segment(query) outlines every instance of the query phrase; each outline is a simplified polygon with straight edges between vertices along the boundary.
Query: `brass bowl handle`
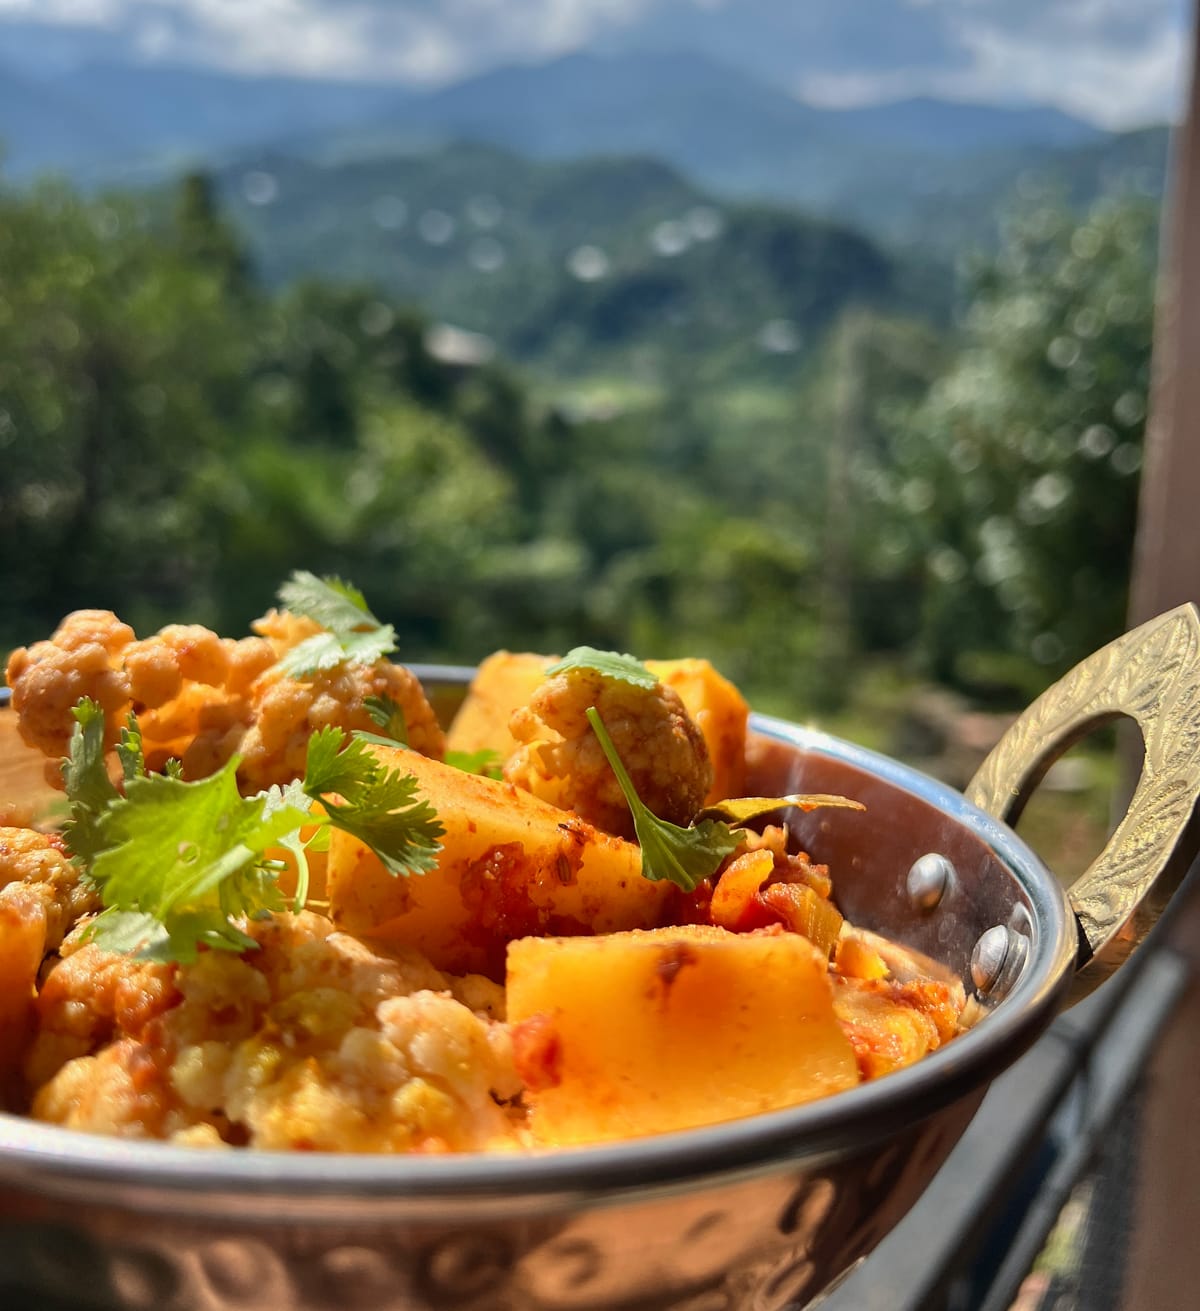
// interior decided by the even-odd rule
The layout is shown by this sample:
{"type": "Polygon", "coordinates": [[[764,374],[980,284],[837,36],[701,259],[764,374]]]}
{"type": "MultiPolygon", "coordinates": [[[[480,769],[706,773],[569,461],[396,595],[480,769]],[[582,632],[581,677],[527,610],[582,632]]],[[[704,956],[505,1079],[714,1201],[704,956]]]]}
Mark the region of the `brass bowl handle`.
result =
{"type": "Polygon", "coordinates": [[[1141,728],[1145,751],[1141,775],[1127,811],[1101,853],[1068,890],[1081,935],[1073,1002],[1091,991],[1127,959],[1156,922],[1196,854],[1200,832],[1192,822],[1200,789],[1200,610],[1190,602],[1145,623],[1087,658],[1046,691],[1013,724],[981,766],[964,793],[971,802],[1005,822],[1013,823],[1054,760],[1098,726],[1127,715],[1141,728]]]}

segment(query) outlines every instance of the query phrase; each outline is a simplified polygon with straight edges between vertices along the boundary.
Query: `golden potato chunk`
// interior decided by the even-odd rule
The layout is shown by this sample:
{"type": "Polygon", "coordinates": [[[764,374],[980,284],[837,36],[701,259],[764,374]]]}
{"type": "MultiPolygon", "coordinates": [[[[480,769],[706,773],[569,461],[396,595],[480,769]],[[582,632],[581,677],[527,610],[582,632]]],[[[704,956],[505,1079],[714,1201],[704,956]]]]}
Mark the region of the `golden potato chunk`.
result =
{"type": "Polygon", "coordinates": [[[509,731],[508,725],[514,711],[528,702],[545,677],[546,670],[557,658],[538,654],[498,651],[480,662],[467,695],[455,716],[446,735],[446,750],[469,753],[485,750],[496,751],[504,761],[517,749],[519,744],[509,731]]]}
{"type": "Polygon", "coordinates": [[[855,1055],[835,1016],[825,957],[806,939],[777,927],[739,935],[711,926],[688,926],[586,939],[522,939],[509,946],[506,992],[517,1069],[526,1084],[534,1140],[546,1145],[568,1145],[653,1134],[732,1119],[810,1101],[859,1083],[855,1055]]]}
{"type": "Polygon", "coordinates": [[[333,832],[328,861],[327,885],[332,919],[350,932],[417,947],[439,968],[454,973],[476,972],[503,978],[505,946],[513,939],[535,934],[575,935],[658,925],[672,885],[642,879],[640,849],[508,784],[469,774],[411,751],[376,749],[389,766],[417,777],[419,794],[433,805],[444,831],[437,869],[425,875],[392,876],[366,846],[340,831],[333,832]]]}

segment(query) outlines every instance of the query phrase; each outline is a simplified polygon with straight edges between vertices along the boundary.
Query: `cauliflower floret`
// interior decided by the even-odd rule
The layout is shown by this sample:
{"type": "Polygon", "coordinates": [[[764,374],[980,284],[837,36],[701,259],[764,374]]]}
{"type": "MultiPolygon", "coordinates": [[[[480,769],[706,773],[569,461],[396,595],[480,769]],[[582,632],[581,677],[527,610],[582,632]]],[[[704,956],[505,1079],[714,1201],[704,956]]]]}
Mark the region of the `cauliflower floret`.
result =
{"type": "Polygon", "coordinates": [[[371,665],[345,663],[298,680],[273,671],[259,681],[257,717],[239,746],[243,759],[238,775],[244,790],[253,791],[303,775],[309,738],[316,731],[330,725],[347,730],[380,731],[364,704],[371,697],[386,697],[398,705],[405,716],[409,747],[425,755],[440,759],[444,754],[444,736],[417,677],[404,667],[381,661],[371,665]]]}
{"type": "Polygon", "coordinates": [[[79,879],[78,873],[65,857],[57,839],[28,829],[4,828],[0,830],[0,1104],[15,1105],[20,1101],[20,1090],[15,1077],[32,1034],[37,980],[46,954],[57,950],[70,926],[81,915],[99,908],[95,892],[79,879]]]}
{"type": "MultiPolygon", "coordinates": [[[[224,640],[202,625],[167,625],[155,636],[132,643],[124,654],[124,665],[129,676],[131,697],[142,709],[153,710],[179,695],[185,680],[213,687],[223,687],[229,684],[234,653],[239,644],[224,640]]],[[[251,656],[257,658],[260,673],[274,661],[270,644],[258,639],[248,639],[251,656]]]]}
{"type": "Polygon", "coordinates": [[[49,757],[45,769],[46,781],[61,789],[60,759],[66,754],[74,724],[72,709],[85,695],[99,704],[105,713],[105,747],[113,747],[130,712],[137,713],[149,768],[160,770],[171,755],[183,758],[185,777],[198,778],[220,767],[236,749],[254,714],[248,695],[251,682],[274,661],[271,645],[259,637],[229,644],[201,626],[169,625],[156,635],[138,641],[130,627],[108,611],[79,611],[68,616],[49,640],[12,652],[6,670],[21,737],[49,757]]]}
{"type": "Polygon", "coordinates": [[[57,762],[66,754],[74,723],[72,708],[85,695],[98,703],[105,711],[108,746],[116,740],[129,703],[129,680],[123,666],[123,654],[135,637],[132,629],[109,611],[83,610],[68,615],[50,639],[13,650],[7,662],[6,674],[22,740],[47,755],[46,780],[53,786],[63,786],[57,762]]]}
{"type": "Polygon", "coordinates": [[[94,908],[94,894],[83,885],[55,839],[30,829],[0,829],[0,1105],[17,1106],[22,1098],[16,1075],[33,1031],[35,995],[43,958],[62,943],[64,934],[77,915],[94,908]]]}
{"type": "Polygon", "coordinates": [[[56,951],[72,925],[83,915],[99,909],[99,900],[94,887],[81,879],[77,870],[66,857],[60,837],[25,828],[0,828],[0,897],[29,894],[44,908],[46,928],[45,951],[56,951]]]}
{"type": "Polygon", "coordinates": [[[49,1073],[35,1093],[32,1112],[40,1118],[98,1132],[208,1144],[235,1143],[267,1148],[356,1151],[444,1151],[517,1146],[519,1129],[502,1103],[520,1092],[506,1028],[487,1013],[500,1005],[496,985],[448,979],[415,950],[371,948],[310,912],[249,923],[260,949],[238,956],[213,950],[180,967],[141,965],[84,946],[55,969],[43,992],[45,1042],[26,1066],[35,1076],[49,1073]],[[113,969],[130,977],[123,997],[113,969]],[[457,998],[468,994],[480,1004],[475,1009],[457,998]]]}
{"type": "Polygon", "coordinates": [[[63,940],[62,957],[49,972],[36,1000],[37,1034],[25,1060],[25,1076],[32,1089],[51,1079],[73,1059],[90,1054],[117,1036],[140,1042],[151,1038],[152,1023],[178,1002],[179,996],[174,983],[175,967],[164,963],[141,961],[106,951],[93,944],[83,942],[78,929],[63,940]]]}
{"type": "Polygon", "coordinates": [[[544,680],[527,705],[513,713],[508,730],[521,745],[504,766],[504,779],[564,809],[570,809],[608,833],[629,838],[634,836],[632,816],[616,778],[587,719],[586,709],[595,706],[642,802],[657,816],[677,824],[688,824],[703,803],[712,782],[712,770],[705,741],[674,690],[660,683],[648,690],[586,668],[572,668],[544,680]]]}
{"type": "Polygon", "coordinates": [[[196,625],[169,625],[153,636],[133,643],[126,652],[125,669],[129,675],[132,709],[137,716],[148,768],[160,772],[171,757],[180,759],[185,779],[203,778],[219,770],[238,749],[256,714],[255,683],[275,661],[271,645],[260,637],[232,641],[196,625]]]}

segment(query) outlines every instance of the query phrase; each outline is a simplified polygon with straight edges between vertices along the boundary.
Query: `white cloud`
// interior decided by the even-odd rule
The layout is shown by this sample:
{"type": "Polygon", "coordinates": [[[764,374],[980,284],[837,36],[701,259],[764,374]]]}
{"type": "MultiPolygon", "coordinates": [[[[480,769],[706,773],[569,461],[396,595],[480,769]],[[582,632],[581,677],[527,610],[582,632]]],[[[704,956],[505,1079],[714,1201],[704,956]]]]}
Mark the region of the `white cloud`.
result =
{"type": "Polygon", "coordinates": [[[0,0],[0,21],[5,17],[58,25],[127,30],[145,57],[211,63],[248,72],[288,72],[317,76],[392,75],[419,82],[438,82],[499,61],[545,58],[580,46],[598,31],[623,24],[657,0],[397,0],[392,4],[381,0],[0,0]]]}
{"type": "MultiPolygon", "coordinates": [[[[1060,47],[994,30],[976,29],[964,37],[975,60],[968,83],[974,98],[999,97],[1009,87],[1029,101],[1058,104],[1108,126],[1117,127],[1162,118],[1165,109],[1183,106],[1188,50],[1179,33],[1163,25],[1150,33],[1140,45],[1078,46],[1065,58],[1060,47]]],[[[966,92],[966,85],[959,84],[958,94],[966,92]]]]}
{"type": "Polygon", "coordinates": [[[974,100],[1051,102],[1114,126],[1161,117],[1181,104],[1190,0],[837,0],[0,0],[0,47],[4,19],[103,30],[145,59],[209,63],[246,72],[288,72],[306,75],[394,77],[419,84],[436,84],[505,62],[542,60],[601,39],[625,36],[628,44],[679,39],[718,58],[740,58],[751,66],[788,76],[797,93],[822,103],[858,104],[920,93],[974,100]],[[731,32],[747,33],[733,49],[731,32]]]}
{"type": "Polygon", "coordinates": [[[1051,104],[1115,129],[1176,116],[1182,108],[1188,69],[1187,6],[1179,0],[1142,0],[1138,5],[1116,0],[904,0],[911,7],[942,10],[949,35],[964,58],[959,67],[928,65],[829,73],[822,71],[797,78],[796,94],[817,104],[840,107],[885,102],[919,93],[974,102],[1051,104]]]}
{"type": "Polygon", "coordinates": [[[1178,34],[1163,26],[1139,48],[1077,47],[1066,57],[1059,46],[982,27],[963,33],[963,44],[972,57],[969,66],[959,69],[903,68],[882,72],[817,74],[797,80],[796,94],[811,103],[831,107],[849,107],[886,102],[916,95],[931,95],[953,100],[1054,105],[1112,129],[1144,124],[1175,115],[1181,110],[1186,87],[1188,50],[1178,34]]]}

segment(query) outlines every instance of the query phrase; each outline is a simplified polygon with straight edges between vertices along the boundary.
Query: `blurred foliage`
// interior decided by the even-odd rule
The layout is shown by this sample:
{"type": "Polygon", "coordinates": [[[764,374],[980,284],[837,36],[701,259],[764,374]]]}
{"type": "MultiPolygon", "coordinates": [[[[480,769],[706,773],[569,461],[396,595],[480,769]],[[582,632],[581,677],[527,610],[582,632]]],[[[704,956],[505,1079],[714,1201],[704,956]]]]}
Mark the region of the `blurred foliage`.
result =
{"type": "Polygon", "coordinates": [[[789,378],[799,350],[820,337],[848,302],[864,301],[878,307],[919,306],[923,312],[945,315],[952,281],[945,268],[922,264],[919,286],[901,287],[892,260],[863,233],[785,207],[716,199],[661,161],[632,157],[588,157],[566,161],[530,160],[490,146],[457,142],[437,148],[318,162],[270,153],[229,165],[216,174],[221,197],[270,286],[285,286],[319,268],[328,279],[368,283],[462,328],[490,335],[505,356],[548,376],[579,378],[603,368],[659,379],[683,359],[727,384],[750,375],[789,378]]]}
{"type": "Polygon", "coordinates": [[[111,606],[143,631],[167,620],[196,619],[236,635],[271,603],[278,581],[296,567],[351,577],[399,632],[402,657],[472,661],[498,646],[555,651],[583,641],[656,655],[708,654],[764,708],[793,714],[844,702],[864,661],[887,655],[920,672],[1015,699],[1122,628],[1149,366],[1156,212],[1136,200],[1110,204],[1079,221],[1042,202],[1007,228],[998,257],[973,272],[962,326],[949,330],[878,308],[892,274],[874,247],[829,228],[751,209],[726,214],[721,232],[695,244],[695,270],[676,259],[652,286],[648,266],[574,287],[587,341],[601,342],[628,315],[661,350],[655,387],[644,387],[597,346],[587,403],[562,405],[501,364],[450,363],[432,347],[429,322],[376,286],[306,280],[275,289],[261,279],[203,176],[183,179],[172,197],[84,196],[54,184],[0,194],[0,641],[31,641],[74,606],[111,606]],[[685,275],[693,327],[766,280],[784,327],[802,325],[805,349],[775,350],[768,374],[744,369],[708,349],[685,322],[658,334],[685,275]]]}
{"type": "Polygon", "coordinates": [[[855,571],[862,577],[907,581],[914,610],[912,633],[933,676],[983,691],[1043,684],[1123,629],[1136,514],[1138,479],[1148,399],[1158,207],[1137,199],[1101,204],[1081,222],[1042,204],[1011,221],[998,257],[974,271],[961,344],[919,402],[894,416],[887,445],[855,463],[855,486],[878,524],[855,571]]]}

